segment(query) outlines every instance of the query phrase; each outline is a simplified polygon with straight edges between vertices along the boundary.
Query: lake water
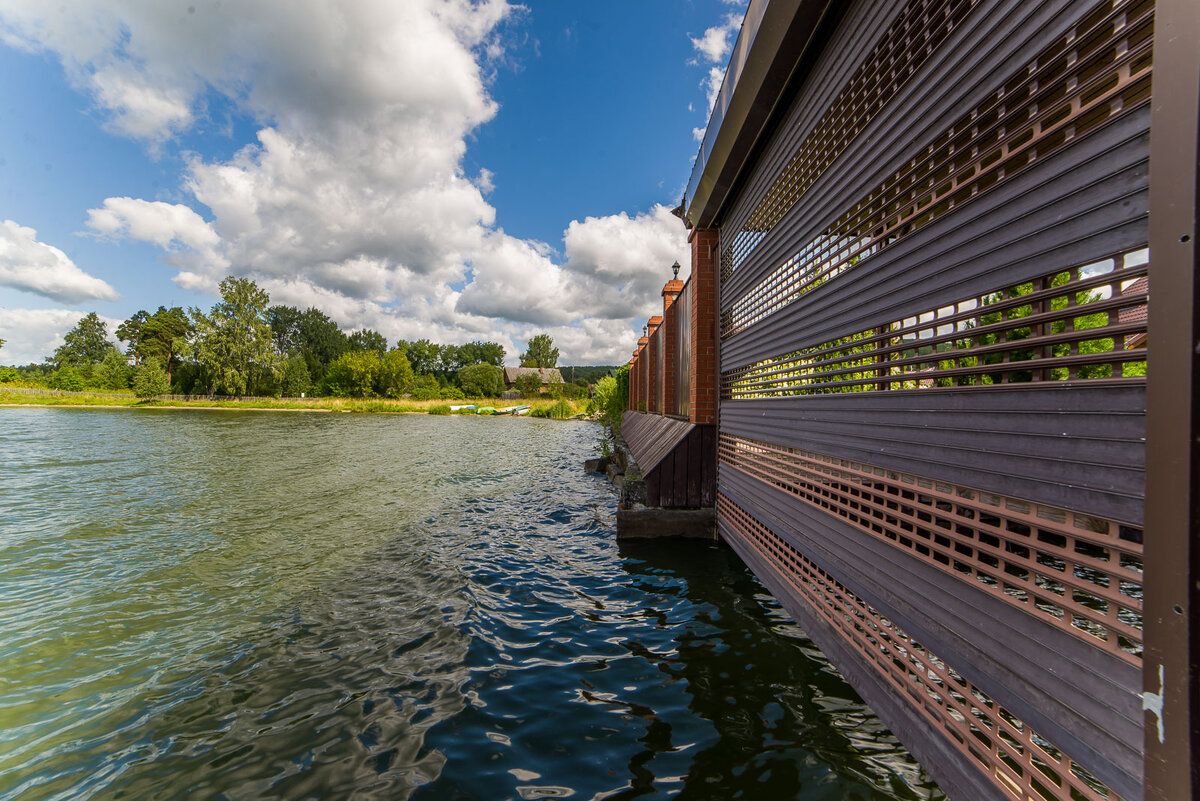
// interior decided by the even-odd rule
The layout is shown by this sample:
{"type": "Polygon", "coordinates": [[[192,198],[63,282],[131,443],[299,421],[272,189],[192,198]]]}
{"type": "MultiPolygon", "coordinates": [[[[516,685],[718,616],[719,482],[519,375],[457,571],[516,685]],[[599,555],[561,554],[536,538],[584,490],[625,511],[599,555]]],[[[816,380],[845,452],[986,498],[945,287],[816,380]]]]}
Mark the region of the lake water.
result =
{"type": "Polygon", "coordinates": [[[617,545],[614,538],[615,496],[607,483],[580,470],[597,436],[594,424],[523,419],[327,414],[0,408],[0,799],[341,799],[726,798],[826,800],[942,798],[938,790],[728,549],[697,543],[617,545]]]}

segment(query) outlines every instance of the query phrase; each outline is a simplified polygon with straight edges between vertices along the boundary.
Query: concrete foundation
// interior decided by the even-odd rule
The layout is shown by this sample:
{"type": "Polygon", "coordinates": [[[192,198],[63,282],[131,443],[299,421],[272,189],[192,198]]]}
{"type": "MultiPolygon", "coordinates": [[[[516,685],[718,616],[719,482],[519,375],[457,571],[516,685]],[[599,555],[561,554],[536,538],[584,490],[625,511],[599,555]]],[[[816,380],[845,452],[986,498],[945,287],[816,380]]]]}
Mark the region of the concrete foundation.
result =
{"type": "Polygon", "coordinates": [[[641,538],[687,538],[717,540],[715,509],[687,509],[653,508],[635,506],[631,508],[619,508],[617,512],[617,536],[618,540],[641,538]]]}

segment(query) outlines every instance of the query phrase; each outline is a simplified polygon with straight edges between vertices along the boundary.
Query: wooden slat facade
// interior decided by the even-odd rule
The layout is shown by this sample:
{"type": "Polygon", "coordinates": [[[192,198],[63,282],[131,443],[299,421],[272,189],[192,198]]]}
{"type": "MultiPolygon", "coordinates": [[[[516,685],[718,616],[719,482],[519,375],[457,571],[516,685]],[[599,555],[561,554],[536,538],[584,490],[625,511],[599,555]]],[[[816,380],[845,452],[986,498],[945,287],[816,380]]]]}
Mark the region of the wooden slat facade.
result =
{"type": "MultiPolygon", "coordinates": [[[[719,343],[716,375],[691,374],[692,384],[719,389],[714,496],[720,532],[953,798],[1054,801],[1146,798],[1143,686],[1143,557],[1157,542],[1145,526],[1149,292],[1160,283],[1149,251],[1150,141],[1156,5],[1152,0],[859,0],[848,2],[753,0],[683,203],[693,240],[693,283],[716,280],[717,312],[692,327],[714,326],[719,343]],[[716,257],[698,261],[696,243],[715,243],[716,257]]],[[[701,430],[676,419],[630,412],[624,428],[655,464],[654,495],[669,504],[695,496],[674,470],[692,457],[680,445],[701,430]]],[[[655,409],[648,393],[663,386],[646,373],[661,352],[654,333],[636,356],[630,409],[655,409]]],[[[1195,171],[1196,147],[1184,148],[1180,168],[1195,171]]],[[[1179,113],[1196,116],[1198,99],[1187,95],[1179,113]]]]}
{"type": "Polygon", "coordinates": [[[670,417],[627,410],[622,423],[622,436],[629,448],[630,453],[644,474],[647,506],[667,508],[711,508],[714,504],[716,488],[716,426],[696,424],[670,417]]]}

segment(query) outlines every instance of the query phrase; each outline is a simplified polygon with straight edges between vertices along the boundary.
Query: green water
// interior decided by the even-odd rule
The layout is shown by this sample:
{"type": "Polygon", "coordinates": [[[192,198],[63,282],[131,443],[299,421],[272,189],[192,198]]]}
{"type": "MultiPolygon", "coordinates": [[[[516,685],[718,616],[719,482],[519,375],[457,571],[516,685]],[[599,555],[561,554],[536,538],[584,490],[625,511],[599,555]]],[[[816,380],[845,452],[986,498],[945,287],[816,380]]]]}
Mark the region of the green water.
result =
{"type": "Polygon", "coordinates": [[[674,797],[696,799],[939,799],[942,795],[727,548],[703,544],[617,547],[613,537],[615,500],[609,485],[579,469],[597,435],[593,424],[498,418],[0,408],[0,799],[360,798],[481,799],[674,797]]]}

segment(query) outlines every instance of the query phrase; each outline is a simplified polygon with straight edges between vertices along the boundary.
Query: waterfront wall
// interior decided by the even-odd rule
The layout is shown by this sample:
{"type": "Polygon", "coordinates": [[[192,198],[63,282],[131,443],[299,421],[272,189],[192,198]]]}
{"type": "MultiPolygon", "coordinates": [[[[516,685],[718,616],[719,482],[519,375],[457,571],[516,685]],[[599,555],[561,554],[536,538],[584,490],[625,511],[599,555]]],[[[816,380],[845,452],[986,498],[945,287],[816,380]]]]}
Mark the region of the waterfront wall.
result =
{"type": "Polygon", "coordinates": [[[754,0],[684,201],[693,255],[688,285],[690,365],[656,372],[664,326],[649,326],[634,355],[630,413],[677,415],[687,386],[686,421],[716,426],[718,529],[953,797],[995,799],[1188,798],[1195,756],[1196,662],[1187,646],[1196,592],[1196,480],[1196,353],[1173,345],[1165,320],[1181,333],[1196,329],[1196,39],[1155,37],[1156,17],[1200,35],[1194,7],[1182,2],[961,0],[819,3],[754,0]],[[1151,141],[1187,174],[1151,181],[1151,141]],[[1150,302],[1150,278],[1171,300],[1150,302]],[[1178,67],[1165,78],[1156,65],[1165,57],[1178,67]]]}

